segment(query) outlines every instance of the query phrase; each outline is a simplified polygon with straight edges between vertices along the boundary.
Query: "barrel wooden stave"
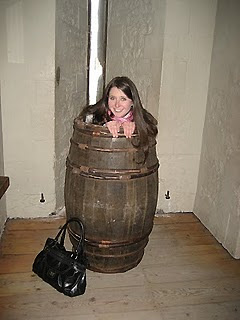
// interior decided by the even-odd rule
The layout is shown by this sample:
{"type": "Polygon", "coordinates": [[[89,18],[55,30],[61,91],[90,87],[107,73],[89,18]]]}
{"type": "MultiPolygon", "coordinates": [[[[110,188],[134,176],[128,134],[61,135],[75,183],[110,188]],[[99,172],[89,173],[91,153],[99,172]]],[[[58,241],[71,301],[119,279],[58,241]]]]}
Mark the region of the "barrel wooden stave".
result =
{"type": "Polygon", "coordinates": [[[66,204],[68,215],[75,215],[81,217],[86,227],[86,231],[87,239],[98,241],[105,240],[115,242],[122,242],[126,239],[138,239],[145,235],[150,233],[153,225],[153,216],[155,212],[155,207],[156,199],[155,195],[157,192],[156,187],[157,173],[151,176],[145,177],[130,181],[110,181],[90,179],[72,173],[72,169],[67,169],[68,181],[69,182],[65,189],[66,194],[66,204]]]}

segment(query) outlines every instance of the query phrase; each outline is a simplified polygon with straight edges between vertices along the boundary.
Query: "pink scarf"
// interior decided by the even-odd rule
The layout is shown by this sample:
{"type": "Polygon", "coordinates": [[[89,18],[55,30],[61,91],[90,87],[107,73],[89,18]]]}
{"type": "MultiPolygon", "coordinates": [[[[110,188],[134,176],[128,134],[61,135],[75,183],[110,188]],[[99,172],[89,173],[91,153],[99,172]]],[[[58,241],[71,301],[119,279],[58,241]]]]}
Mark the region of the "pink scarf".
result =
{"type": "Polygon", "coordinates": [[[112,113],[109,109],[108,113],[113,121],[118,121],[122,123],[125,122],[129,122],[133,121],[133,113],[131,109],[124,117],[118,117],[113,114],[112,113]]]}

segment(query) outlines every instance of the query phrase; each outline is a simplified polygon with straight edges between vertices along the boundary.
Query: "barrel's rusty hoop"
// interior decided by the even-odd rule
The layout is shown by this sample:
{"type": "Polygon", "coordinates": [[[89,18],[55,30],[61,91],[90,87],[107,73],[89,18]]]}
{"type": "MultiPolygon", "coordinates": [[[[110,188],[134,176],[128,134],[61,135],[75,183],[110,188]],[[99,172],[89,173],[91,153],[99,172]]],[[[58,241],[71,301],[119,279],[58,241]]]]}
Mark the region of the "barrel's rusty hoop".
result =
{"type": "Polygon", "coordinates": [[[77,166],[79,165],[72,163],[67,157],[67,166],[71,168],[73,173],[78,174],[85,177],[97,179],[108,180],[128,180],[132,179],[139,178],[150,175],[157,171],[159,167],[159,162],[155,163],[154,165],[150,167],[146,167],[138,169],[113,169],[91,168],[87,166],[77,166]]]}
{"type": "MultiPolygon", "coordinates": [[[[96,247],[109,248],[113,248],[132,245],[135,243],[138,243],[144,240],[145,238],[147,242],[148,240],[148,238],[146,239],[152,231],[152,228],[146,232],[142,237],[136,237],[132,239],[130,240],[132,241],[127,240],[115,241],[111,240],[111,241],[106,240],[102,240],[96,241],[95,239],[85,238],[85,243],[86,243],[91,246],[96,247]]],[[[69,226],[68,229],[69,234],[76,240],[79,241],[80,236],[69,226]]],[[[146,245],[147,244],[144,244],[144,248],[146,245]]],[[[139,250],[141,249],[143,248],[139,248],[139,250]]]]}
{"type": "Polygon", "coordinates": [[[90,145],[76,142],[72,137],[69,141],[78,147],[79,149],[84,150],[90,150],[100,152],[134,152],[138,152],[138,149],[134,147],[124,148],[104,148],[97,146],[90,145]]]}

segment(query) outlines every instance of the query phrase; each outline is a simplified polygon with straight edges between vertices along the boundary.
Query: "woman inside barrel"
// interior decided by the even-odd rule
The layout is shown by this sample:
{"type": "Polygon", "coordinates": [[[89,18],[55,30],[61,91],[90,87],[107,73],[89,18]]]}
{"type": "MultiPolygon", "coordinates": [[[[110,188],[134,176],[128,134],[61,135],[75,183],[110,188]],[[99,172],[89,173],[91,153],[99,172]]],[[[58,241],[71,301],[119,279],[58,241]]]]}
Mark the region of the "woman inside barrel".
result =
{"type": "Polygon", "coordinates": [[[88,123],[106,126],[109,130],[113,137],[117,137],[121,127],[123,128],[123,132],[126,138],[131,138],[135,130],[138,135],[137,139],[132,140],[133,145],[137,148],[142,148],[145,154],[145,159],[146,157],[150,146],[158,133],[157,125],[157,121],[143,106],[137,89],[134,83],[127,77],[122,76],[113,78],[108,84],[105,89],[102,97],[96,104],[85,107],[80,115],[80,119],[88,123]]]}

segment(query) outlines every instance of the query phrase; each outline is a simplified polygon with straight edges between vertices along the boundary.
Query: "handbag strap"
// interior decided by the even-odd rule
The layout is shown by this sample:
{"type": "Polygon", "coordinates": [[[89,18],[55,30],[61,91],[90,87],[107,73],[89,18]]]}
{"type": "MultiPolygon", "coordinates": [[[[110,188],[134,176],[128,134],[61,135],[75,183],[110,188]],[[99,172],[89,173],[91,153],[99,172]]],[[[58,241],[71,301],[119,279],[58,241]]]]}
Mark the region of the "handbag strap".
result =
{"type": "Polygon", "coordinates": [[[73,217],[68,220],[67,221],[61,228],[55,238],[56,241],[59,242],[60,244],[60,245],[64,246],[65,239],[67,227],[71,222],[75,222],[79,225],[80,229],[80,234],[81,232],[79,239],[76,249],[76,251],[75,249],[77,255],[83,252],[83,245],[85,237],[85,231],[84,226],[81,220],[78,218],[73,217]],[[59,241],[59,237],[60,238],[60,243],[59,241]],[[61,236],[61,239],[60,237],[61,236]]]}

